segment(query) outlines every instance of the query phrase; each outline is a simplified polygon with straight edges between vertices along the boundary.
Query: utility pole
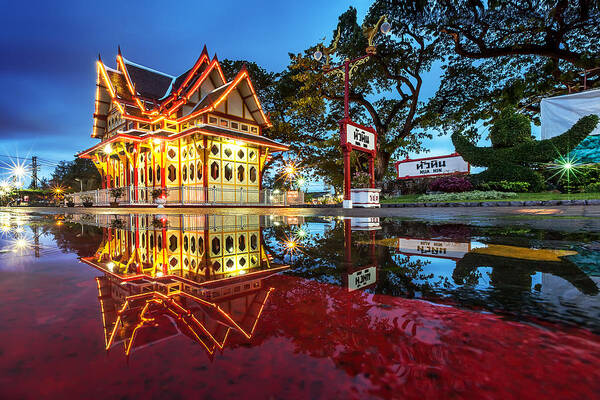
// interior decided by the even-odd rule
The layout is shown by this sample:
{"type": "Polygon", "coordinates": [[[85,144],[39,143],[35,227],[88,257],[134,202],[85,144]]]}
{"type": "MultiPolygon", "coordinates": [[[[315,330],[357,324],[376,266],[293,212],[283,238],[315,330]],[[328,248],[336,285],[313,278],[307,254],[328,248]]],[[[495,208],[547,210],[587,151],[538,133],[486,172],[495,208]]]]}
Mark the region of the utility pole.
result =
{"type": "Polygon", "coordinates": [[[37,178],[38,166],[38,160],[37,156],[32,156],[31,160],[32,170],[32,179],[31,186],[33,189],[37,189],[37,184],[38,176],[37,178]]]}

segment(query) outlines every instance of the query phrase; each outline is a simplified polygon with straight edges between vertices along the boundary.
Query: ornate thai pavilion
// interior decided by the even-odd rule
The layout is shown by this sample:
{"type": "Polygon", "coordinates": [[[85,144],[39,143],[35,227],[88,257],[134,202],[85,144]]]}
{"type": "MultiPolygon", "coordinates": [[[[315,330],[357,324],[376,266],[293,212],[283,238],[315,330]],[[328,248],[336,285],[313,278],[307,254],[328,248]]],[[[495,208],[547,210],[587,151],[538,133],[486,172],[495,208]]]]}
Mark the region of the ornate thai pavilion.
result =
{"type": "Polygon", "coordinates": [[[169,203],[200,204],[206,202],[231,203],[259,202],[263,166],[270,153],[288,150],[287,146],[263,136],[263,130],[271,125],[253,86],[247,69],[243,67],[232,80],[227,81],[216,56],[210,59],[205,46],[200,56],[192,68],[178,76],[166,74],[132,62],[123,57],[119,48],[115,69],[108,67],[99,59],[97,63],[97,84],[92,136],[101,142],[77,155],[93,161],[102,176],[103,188],[125,187],[121,200],[133,203],[148,203],[152,201],[151,194],[154,189],[164,189],[169,203]]]}

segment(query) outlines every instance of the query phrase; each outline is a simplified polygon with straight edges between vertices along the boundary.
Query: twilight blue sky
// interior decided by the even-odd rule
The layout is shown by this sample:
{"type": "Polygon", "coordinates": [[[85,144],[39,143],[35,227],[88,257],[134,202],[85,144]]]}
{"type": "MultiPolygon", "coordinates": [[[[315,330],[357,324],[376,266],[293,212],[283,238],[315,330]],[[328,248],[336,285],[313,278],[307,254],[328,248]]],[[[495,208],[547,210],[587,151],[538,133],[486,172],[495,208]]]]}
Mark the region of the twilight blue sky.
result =
{"type": "MultiPolygon", "coordinates": [[[[75,153],[96,143],[89,135],[91,130],[95,85],[95,61],[99,52],[107,64],[113,66],[118,44],[129,60],[172,74],[180,74],[192,66],[205,43],[211,55],[216,52],[220,59],[249,59],[270,70],[279,71],[288,64],[288,52],[299,52],[330,33],[337,23],[337,18],[350,4],[357,8],[361,21],[370,5],[371,0],[339,1],[306,0],[301,2],[260,0],[249,2],[222,0],[217,2],[197,1],[92,2],[71,0],[67,1],[31,1],[5,2],[0,20],[2,31],[0,45],[0,155],[39,156],[49,160],[72,160],[75,153]]],[[[432,156],[453,151],[449,139],[436,137],[429,145],[432,156]]],[[[423,95],[431,96],[438,84],[438,71],[434,71],[426,81],[423,95]]],[[[46,168],[41,171],[46,177],[52,169],[46,168]]]]}

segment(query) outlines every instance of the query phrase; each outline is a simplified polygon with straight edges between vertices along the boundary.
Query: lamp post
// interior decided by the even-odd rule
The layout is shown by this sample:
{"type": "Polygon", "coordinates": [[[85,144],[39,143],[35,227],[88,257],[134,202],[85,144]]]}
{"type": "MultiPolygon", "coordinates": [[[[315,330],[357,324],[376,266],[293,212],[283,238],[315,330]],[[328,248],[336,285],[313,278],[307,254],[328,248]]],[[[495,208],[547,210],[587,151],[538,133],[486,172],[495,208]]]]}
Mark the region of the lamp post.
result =
{"type": "Polygon", "coordinates": [[[80,192],[83,192],[82,183],[82,179],[80,178],[75,178],[75,181],[79,181],[80,185],[80,192]]]}
{"type": "MultiPolygon", "coordinates": [[[[368,29],[363,29],[365,36],[368,40],[368,46],[366,49],[366,54],[351,60],[346,58],[341,65],[330,67],[329,62],[329,57],[336,49],[340,34],[339,30],[332,47],[322,50],[318,49],[314,52],[313,57],[316,61],[320,61],[325,54],[326,61],[322,68],[324,74],[338,73],[344,77],[344,117],[340,124],[340,135],[344,161],[344,193],[343,208],[352,208],[351,191],[350,156],[352,145],[347,141],[345,128],[349,122],[351,122],[349,114],[349,82],[354,71],[362,64],[368,61],[370,57],[376,53],[376,49],[373,43],[373,39],[379,29],[383,34],[387,34],[391,31],[391,26],[387,21],[386,15],[380,17],[376,25],[368,29]]],[[[374,172],[374,162],[376,147],[369,159],[370,185],[373,189],[375,185],[374,172]]]]}

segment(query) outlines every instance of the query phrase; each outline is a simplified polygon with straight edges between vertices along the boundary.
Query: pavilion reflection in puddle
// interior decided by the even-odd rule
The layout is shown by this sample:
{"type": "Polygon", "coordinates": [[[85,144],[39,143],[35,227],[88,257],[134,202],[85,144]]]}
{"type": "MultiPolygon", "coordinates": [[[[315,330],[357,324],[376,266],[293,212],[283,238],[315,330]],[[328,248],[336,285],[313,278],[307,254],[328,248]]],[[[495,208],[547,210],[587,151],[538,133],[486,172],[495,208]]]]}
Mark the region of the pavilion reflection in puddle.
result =
{"type": "Polygon", "coordinates": [[[203,346],[211,358],[217,350],[222,350],[233,334],[247,341],[251,338],[272,290],[263,283],[266,278],[288,267],[274,264],[264,248],[260,216],[223,216],[189,215],[156,216],[148,215],[129,215],[125,216],[95,216],[95,223],[103,228],[103,241],[95,255],[80,260],[104,273],[103,277],[96,277],[103,323],[106,350],[121,344],[127,357],[137,349],[180,335],[186,335],[203,346]]]}

